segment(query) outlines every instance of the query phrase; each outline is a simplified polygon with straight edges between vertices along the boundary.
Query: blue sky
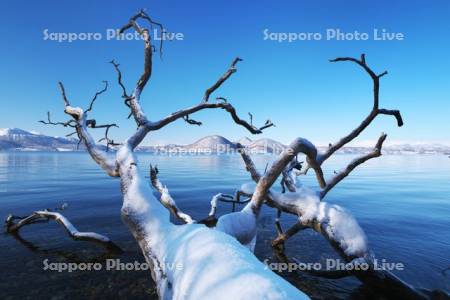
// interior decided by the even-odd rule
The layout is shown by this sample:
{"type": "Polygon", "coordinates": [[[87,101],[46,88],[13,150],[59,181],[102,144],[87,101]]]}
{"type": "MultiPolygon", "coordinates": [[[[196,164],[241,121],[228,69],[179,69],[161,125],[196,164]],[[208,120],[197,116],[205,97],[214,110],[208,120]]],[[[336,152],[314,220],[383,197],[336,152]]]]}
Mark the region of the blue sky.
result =
{"type": "MultiPolygon", "coordinates": [[[[53,135],[64,135],[69,130],[37,123],[50,110],[55,120],[65,120],[57,80],[63,81],[70,99],[74,105],[86,106],[103,79],[112,83],[109,92],[100,98],[91,115],[100,122],[117,122],[121,127],[111,132],[116,141],[123,139],[135,129],[134,121],[126,120],[127,110],[121,99],[114,72],[108,61],[114,58],[120,63],[127,86],[131,90],[142,68],[142,43],[138,41],[75,41],[71,43],[45,40],[43,32],[100,32],[105,36],[106,29],[120,27],[140,8],[146,8],[153,18],[163,23],[169,32],[183,32],[184,40],[165,43],[163,59],[155,57],[153,76],[142,97],[142,104],[149,118],[155,121],[172,112],[199,102],[204,92],[227,68],[233,57],[238,56],[245,60],[238,65],[238,70],[215,95],[228,98],[244,118],[250,111],[261,125],[269,117],[278,127],[268,129],[261,137],[274,138],[286,143],[300,135],[320,144],[334,141],[357,125],[371,108],[371,82],[367,75],[354,65],[346,63],[332,64],[327,60],[339,56],[357,56],[366,52],[368,64],[377,72],[390,71],[381,84],[381,107],[401,109],[405,122],[405,127],[397,128],[393,118],[381,115],[361,137],[360,141],[375,140],[383,130],[388,133],[391,141],[437,142],[450,143],[449,59],[450,1],[318,1],[67,1],[19,1],[4,2],[0,14],[3,24],[0,29],[2,39],[0,76],[1,92],[0,127],[17,127],[53,135]],[[338,28],[344,32],[367,32],[371,36],[374,29],[404,33],[404,41],[340,41],[298,41],[290,43],[264,40],[263,30],[271,32],[323,32],[330,28],[338,28]]],[[[179,121],[147,137],[145,144],[174,143],[188,143],[209,134],[220,134],[232,140],[249,135],[243,128],[236,126],[224,112],[208,110],[194,116],[205,124],[199,128],[179,121]]]]}

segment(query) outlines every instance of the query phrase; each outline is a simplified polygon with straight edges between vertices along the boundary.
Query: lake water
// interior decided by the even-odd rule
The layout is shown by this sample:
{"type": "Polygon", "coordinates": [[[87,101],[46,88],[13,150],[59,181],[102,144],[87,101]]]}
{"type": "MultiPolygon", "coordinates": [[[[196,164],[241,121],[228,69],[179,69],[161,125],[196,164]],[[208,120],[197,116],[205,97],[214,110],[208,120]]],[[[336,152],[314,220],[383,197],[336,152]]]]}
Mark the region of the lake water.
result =
{"type": "MultiPolygon", "coordinates": [[[[109,178],[85,153],[0,153],[0,217],[5,218],[8,214],[25,215],[35,210],[57,207],[66,202],[70,206],[63,212],[80,231],[95,231],[108,236],[126,251],[118,256],[106,254],[101,248],[86,242],[71,241],[60,226],[54,222],[30,225],[21,230],[21,239],[7,234],[0,235],[0,299],[70,299],[111,298],[156,299],[149,271],[76,271],[71,273],[43,270],[43,261],[56,262],[104,262],[108,258],[120,258],[122,262],[144,261],[134,240],[120,218],[121,198],[118,179],[109,178]]],[[[377,258],[405,265],[404,271],[394,271],[400,278],[417,287],[450,291],[450,158],[442,155],[429,155],[391,156],[387,155],[370,161],[356,170],[328,194],[325,201],[343,206],[353,214],[367,234],[370,246],[377,258]]],[[[250,180],[238,155],[207,156],[159,156],[139,153],[141,171],[147,173],[149,163],[157,164],[160,170],[160,178],[168,187],[180,207],[197,219],[208,216],[210,197],[219,192],[233,193],[240,184],[250,180]]],[[[365,298],[370,291],[353,278],[333,280],[295,274],[283,274],[289,281],[317,299],[365,298]]],[[[287,253],[303,262],[316,262],[335,254],[320,236],[310,231],[304,231],[287,242],[287,253]]],[[[275,212],[268,208],[263,211],[255,254],[262,260],[273,259],[269,241],[276,235],[273,224],[275,212]]],[[[326,174],[331,174],[351,159],[351,155],[337,155],[324,165],[326,174]]],[[[273,156],[254,156],[258,167],[262,170],[273,156]]],[[[282,220],[285,228],[293,223],[294,217],[285,215],[282,220]]],[[[231,207],[221,202],[219,215],[230,211],[231,207]]],[[[309,175],[301,181],[305,184],[315,184],[314,179],[309,175]]]]}

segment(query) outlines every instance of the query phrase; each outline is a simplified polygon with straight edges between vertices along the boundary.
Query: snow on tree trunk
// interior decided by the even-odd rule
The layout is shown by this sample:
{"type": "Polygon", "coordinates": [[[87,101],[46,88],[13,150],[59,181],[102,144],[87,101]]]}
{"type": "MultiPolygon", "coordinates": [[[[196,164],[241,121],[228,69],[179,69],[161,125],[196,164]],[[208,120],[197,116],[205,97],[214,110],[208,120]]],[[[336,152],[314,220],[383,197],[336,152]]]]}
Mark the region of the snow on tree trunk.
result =
{"type": "Polygon", "coordinates": [[[245,247],[234,238],[218,230],[210,229],[203,225],[197,224],[174,225],[170,221],[169,212],[154,196],[146,180],[140,177],[138,171],[138,163],[132,151],[127,146],[123,146],[118,152],[117,159],[121,181],[121,186],[124,199],[122,210],[123,217],[138,242],[147,261],[153,268],[153,278],[157,284],[158,293],[161,299],[275,299],[308,299],[308,297],[288,282],[274,273],[261,262],[245,247]]]}

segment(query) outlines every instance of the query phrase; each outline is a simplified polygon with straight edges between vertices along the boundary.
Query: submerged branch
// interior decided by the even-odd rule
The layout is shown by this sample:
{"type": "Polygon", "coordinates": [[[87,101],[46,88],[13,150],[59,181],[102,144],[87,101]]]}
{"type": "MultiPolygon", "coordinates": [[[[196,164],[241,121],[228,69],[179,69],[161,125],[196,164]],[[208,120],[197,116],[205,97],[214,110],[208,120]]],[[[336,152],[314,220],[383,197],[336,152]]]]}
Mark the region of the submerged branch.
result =
{"type": "Polygon", "coordinates": [[[6,229],[8,233],[15,234],[24,226],[49,220],[53,220],[62,225],[68,234],[73,240],[93,242],[101,245],[111,252],[122,252],[122,250],[106,236],[93,232],[82,232],[78,231],[76,227],[64,216],[60,213],[47,210],[40,211],[35,211],[30,215],[25,217],[21,217],[9,215],[5,222],[6,224],[6,229]]]}

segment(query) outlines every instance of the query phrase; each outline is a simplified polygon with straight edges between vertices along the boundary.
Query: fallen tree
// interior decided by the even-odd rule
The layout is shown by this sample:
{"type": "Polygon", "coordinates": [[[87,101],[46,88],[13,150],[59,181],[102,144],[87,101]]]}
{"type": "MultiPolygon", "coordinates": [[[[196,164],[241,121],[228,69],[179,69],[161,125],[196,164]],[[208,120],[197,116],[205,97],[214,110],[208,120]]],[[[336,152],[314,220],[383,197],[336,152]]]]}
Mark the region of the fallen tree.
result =
{"type": "MultiPolygon", "coordinates": [[[[157,200],[147,182],[138,172],[139,164],[134,154],[135,148],[139,145],[149,132],[158,130],[179,119],[183,119],[190,124],[199,124],[189,116],[199,110],[220,108],[229,113],[234,122],[254,134],[261,133],[263,129],[273,126],[270,121],[258,128],[239,117],[234,107],[222,98],[212,102],[209,98],[236,70],[236,65],[241,59],[234,59],[227,71],[210,87],[205,92],[203,99],[196,105],[176,112],[157,121],[149,121],[141,107],[140,96],[151,76],[152,71],[153,47],[149,29],[140,26],[138,21],[142,20],[156,26],[163,27],[158,23],[153,21],[144,11],[140,11],[130,19],[128,23],[120,29],[120,34],[131,28],[141,35],[144,43],[144,70],[131,94],[127,93],[119,66],[115,61],[111,62],[118,73],[118,83],[122,89],[124,101],[136,123],[137,129],[119,148],[116,153],[106,152],[97,145],[87,128],[109,128],[113,125],[97,125],[94,119],[88,119],[88,115],[99,93],[91,101],[88,109],[72,106],[67,96],[63,83],[59,83],[64,105],[64,112],[72,118],[68,122],[44,122],[74,128],[79,139],[85,146],[92,159],[103,168],[108,175],[119,178],[123,197],[122,216],[139,245],[145,258],[152,268],[151,275],[156,284],[158,294],[161,299],[300,299],[308,297],[289,283],[271,271],[233,237],[218,230],[212,230],[201,224],[174,225],[170,220],[170,215],[164,204],[174,213],[174,208],[165,193],[162,202],[157,200]],[[180,269],[172,269],[165,266],[175,264],[184,266],[180,269]]],[[[111,143],[109,137],[105,134],[107,144],[111,143]]]]}
{"type": "MultiPolygon", "coordinates": [[[[151,77],[155,47],[149,30],[138,23],[143,21],[162,29],[162,25],[154,21],[143,10],[134,15],[119,31],[135,30],[142,38],[144,45],[144,69],[131,93],[127,92],[118,63],[111,61],[116,72],[124,103],[130,110],[129,118],[134,118],[137,129],[127,140],[119,144],[108,137],[109,130],[116,124],[97,125],[95,119],[87,119],[98,96],[107,90],[107,85],[95,95],[87,109],[71,105],[63,84],[59,83],[64,105],[64,112],[72,118],[66,122],[51,122],[50,117],[42,123],[75,128],[75,133],[92,158],[109,176],[119,178],[123,197],[122,216],[139,245],[146,260],[152,267],[152,275],[160,299],[303,299],[307,296],[270,270],[252,254],[257,234],[257,221],[263,204],[278,208],[278,214],[285,212],[298,216],[298,223],[283,233],[278,221],[279,236],[273,241],[274,247],[280,248],[289,237],[301,230],[311,228],[322,234],[345,259],[356,264],[360,258],[370,262],[370,255],[363,232],[353,217],[342,209],[321,201],[330,190],[356,167],[369,159],[379,156],[386,134],[381,136],[373,152],[354,161],[329,181],[325,180],[321,165],[336,151],[356,137],[380,114],[394,115],[400,127],[403,123],[399,110],[379,109],[379,79],[388,72],[377,75],[366,65],[364,54],[361,59],[339,58],[332,61],[352,61],[361,66],[370,76],[374,83],[374,106],[367,118],[353,131],[333,145],[323,154],[318,153],[316,147],[304,138],[295,139],[263,175],[259,174],[249,156],[243,151],[242,156],[255,184],[245,186],[241,192],[251,198],[242,210],[215,218],[215,208],[218,200],[235,199],[222,194],[215,196],[211,202],[212,206],[208,221],[197,222],[179,208],[166,187],[158,179],[156,169],[151,168],[151,183],[162,194],[159,200],[155,197],[149,184],[139,173],[140,164],[133,152],[148,134],[180,119],[191,125],[202,125],[199,121],[192,119],[191,115],[204,109],[221,109],[228,113],[234,122],[255,135],[274,125],[268,119],[262,127],[254,127],[252,114],[250,123],[240,118],[235,108],[226,98],[218,97],[211,102],[211,95],[236,72],[236,67],[241,58],[235,58],[228,69],[211,87],[207,88],[201,101],[194,106],[177,111],[157,121],[148,119],[141,106],[141,95],[151,77]],[[297,189],[294,180],[300,168],[296,158],[299,153],[304,153],[308,165],[305,170],[314,169],[321,191],[316,191],[306,188],[297,189]],[[107,152],[97,145],[88,129],[106,128],[104,140],[108,146],[117,146],[117,153],[107,152]],[[270,189],[281,175],[288,193],[278,193],[270,189]],[[187,224],[177,226],[170,221],[170,213],[187,224]],[[170,269],[166,265],[182,265],[182,269],[170,269]],[[214,229],[206,228],[205,223],[215,225],[214,229]]],[[[396,285],[400,294],[412,298],[422,298],[419,293],[390,274],[372,273],[357,276],[368,276],[370,280],[382,284],[396,285]]]]}
{"type": "MultiPolygon", "coordinates": [[[[279,235],[273,240],[272,245],[278,256],[284,262],[290,261],[284,253],[284,243],[292,236],[305,229],[311,229],[322,235],[339,255],[349,264],[354,265],[353,270],[306,270],[311,274],[328,278],[340,278],[348,276],[355,276],[363,282],[382,291],[391,297],[399,297],[409,299],[426,299],[425,295],[403,281],[387,270],[378,270],[374,265],[375,256],[368,246],[366,235],[355,219],[342,207],[322,201],[329,191],[357,167],[370,159],[381,156],[382,146],[388,135],[382,133],[372,151],[353,160],[344,168],[327,181],[322,170],[321,165],[334,153],[358,136],[379,114],[392,115],[396,118],[398,126],[403,126],[403,121],[399,110],[379,109],[379,79],[388,73],[386,71],[377,76],[366,63],[364,53],[359,60],[352,58],[338,58],[330,61],[349,61],[357,63],[369,74],[373,81],[373,107],[370,113],[356,129],[333,145],[324,153],[319,153],[314,145],[306,139],[300,138],[294,140],[263,175],[258,172],[251,158],[246,151],[244,147],[240,146],[240,152],[246,167],[255,183],[242,185],[237,194],[251,197],[250,201],[241,211],[224,215],[215,220],[217,229],[235,237],[239,242],[253,251],[257,233],[257,220],[263,203],[277,209],[276,228],[279,235]],[[306,187],[296,188],[297,176],[305,175],[309,169],[313,169],[319,186],[319,190],[306,187]],[[287,230],[283,231],[280,221],[281,212],[296,215],[299,220],[287,230]],[[270,189],[281,175],[282,194],[270,189]],[[298,161],[298,154],[304,155],[308,165],[305,171],[300,172],[302,163],[298,161]],[[365,271],[357,267],[366,264],[369,268],[365,271]]],[[[212,212],[214,212],[218,200],[223,199],[224,194],[218,194],[211,200],[212,212]]]]}

